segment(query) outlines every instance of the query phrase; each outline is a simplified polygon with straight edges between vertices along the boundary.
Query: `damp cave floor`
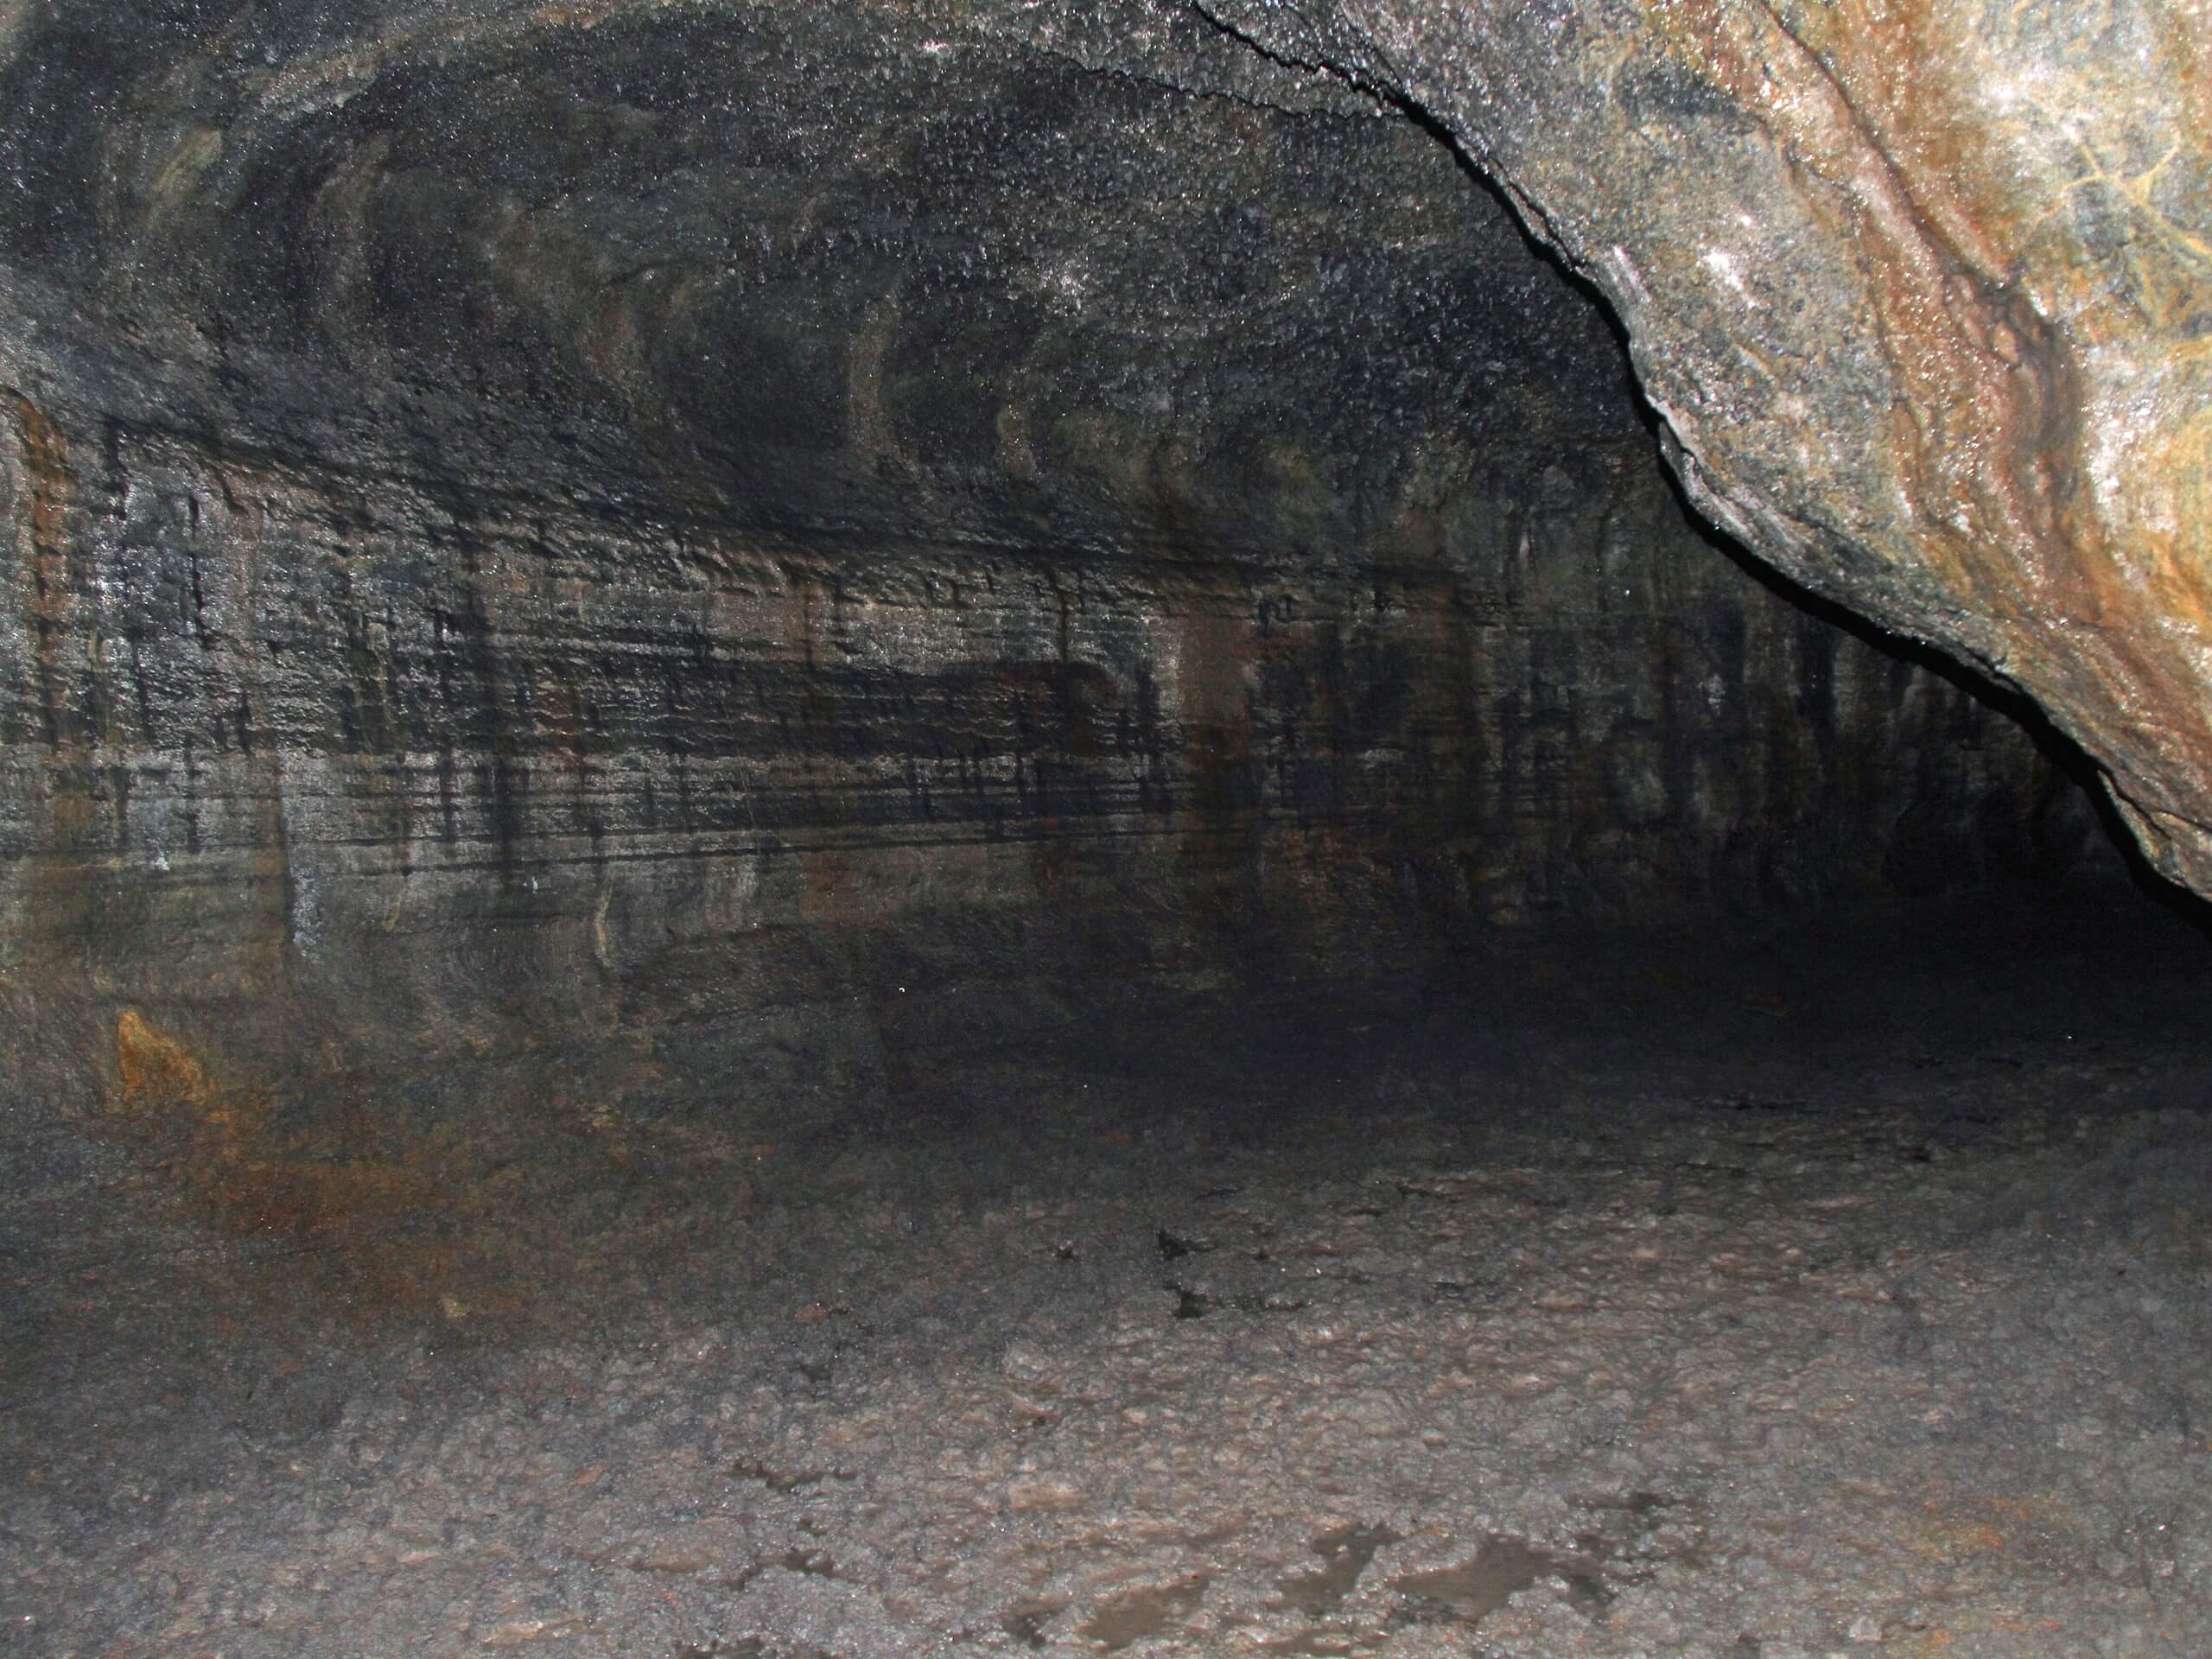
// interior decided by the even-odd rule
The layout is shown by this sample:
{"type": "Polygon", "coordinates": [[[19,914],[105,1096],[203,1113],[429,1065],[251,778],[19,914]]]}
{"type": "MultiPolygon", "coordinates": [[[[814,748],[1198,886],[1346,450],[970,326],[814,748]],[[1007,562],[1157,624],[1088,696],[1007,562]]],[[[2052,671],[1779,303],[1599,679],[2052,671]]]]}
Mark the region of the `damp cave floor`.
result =
{"type": "Polygon", "coordinates": [[[1845,949],[1813,935],[1772,950],[1668,962],[1639,947],[1470,971],[1447,990],[1218,995],[1137,1019],[1096,1016],[1044,1046],[976,1056],[849,1115],[632,1111],[506,1137],[453,1213],[307,1234],[217,1225],[161,1171],[23,1101],[7,1102],[0,1222],[0,1651],[91,1656],[835,1656],[1100,1654],[1690,1656],[2202,1655],[2212,1619],[2212,948],[2161,920],[2007,948],[1845,949]]]}

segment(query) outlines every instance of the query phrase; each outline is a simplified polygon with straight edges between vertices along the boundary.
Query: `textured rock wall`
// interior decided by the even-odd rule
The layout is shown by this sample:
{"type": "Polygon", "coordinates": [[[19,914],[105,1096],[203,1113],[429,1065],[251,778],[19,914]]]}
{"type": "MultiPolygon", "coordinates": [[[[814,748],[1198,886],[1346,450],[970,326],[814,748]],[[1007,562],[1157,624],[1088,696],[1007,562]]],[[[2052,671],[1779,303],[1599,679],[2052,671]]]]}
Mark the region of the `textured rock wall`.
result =
{"type": "Polygon", "coordinates": [[[1328,65],[1428,111],[1514,194],[1531,225],[1602,290],[1632,335],[1639,377],[1664,421],[1675,462],[1700,506],[1766,559],[1885,625],[1939,644],[2029,694],[2106,769],[2113,795],[2159,869],[2206,894],[2212,885],[2212,10],[2196,0],[2022,4],[1982,0],[1243,0],[1209,7],[1275,51],[1328,65]]]}
{"type": "Polygon", "coordinates": [[[1988,707],[1777,599],[1707,544],[1670,494],[1605,325],[1427,134],[1278,69],[1175,8],[1129,8],[1136,29],[988,9],[453,5],[336,20],[308,5],[182,23],[157,9],[18,7],[0,23],[0,138],[18,188],[0,199],[0,962],[16,1065],[86,1055],[111,1072],[172,1032],[233,1090],[367,1078],[437,1109],[518,1055],[523,1093],[880,1080],[1093,1004],[1112,984],[1370,968],[1497,925],[1679,922],[2101,869],[2087,802],[1988,707]]]}

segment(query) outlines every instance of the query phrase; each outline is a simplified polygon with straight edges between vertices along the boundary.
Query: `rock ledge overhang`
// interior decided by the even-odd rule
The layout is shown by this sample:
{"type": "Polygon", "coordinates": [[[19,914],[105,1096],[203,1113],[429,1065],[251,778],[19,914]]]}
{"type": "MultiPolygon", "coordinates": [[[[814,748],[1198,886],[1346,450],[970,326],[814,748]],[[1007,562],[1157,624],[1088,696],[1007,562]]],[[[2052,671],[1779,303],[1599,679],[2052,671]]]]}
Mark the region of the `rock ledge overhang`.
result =
{"type": "Polygon", "coordinates": [[[1970,0],[1204,0],[1209,14],[1283,60],[1323,67],[1428,112],[1517,203],[1531,229],[1601,291],[1628,330],[1637,369],[1685,487],[1714,521],[1794,578],[1897,632],[1935,644],[2028,695],[2104,769],[2113,798],[2158,870],[2202,893],[2212,893],[2212,10],[2197,0],[2137,0],[2093,7],[1970,0]]]}

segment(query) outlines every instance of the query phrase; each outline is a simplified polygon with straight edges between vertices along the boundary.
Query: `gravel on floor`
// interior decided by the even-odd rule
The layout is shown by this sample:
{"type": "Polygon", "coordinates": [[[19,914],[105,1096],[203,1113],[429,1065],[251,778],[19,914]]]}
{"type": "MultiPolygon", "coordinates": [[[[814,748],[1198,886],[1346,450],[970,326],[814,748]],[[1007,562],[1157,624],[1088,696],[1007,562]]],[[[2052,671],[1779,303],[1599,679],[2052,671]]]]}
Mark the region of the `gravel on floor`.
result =
{"type": "Polygon", "coordinates": [[[228,1224],[143,1148],[10,1103],[0,1218],[0,1649],[92,1656],[853,1656],[1160,1653],[1778,1659],[2202,1655],[2212,1624],[2212,1061],[2201,968],[2143,981],[2083,957],[2027,987],[1973,963],[1765,989],[1623,965],[1533,1011],[1462,994],[1228,1001],[1040,1052],[970,1057],[925,1091],[779,1138],[774,1116],[677,1112],[493,1126],[441,1143],[453,1211],[340,1234],[228,1224]]]}

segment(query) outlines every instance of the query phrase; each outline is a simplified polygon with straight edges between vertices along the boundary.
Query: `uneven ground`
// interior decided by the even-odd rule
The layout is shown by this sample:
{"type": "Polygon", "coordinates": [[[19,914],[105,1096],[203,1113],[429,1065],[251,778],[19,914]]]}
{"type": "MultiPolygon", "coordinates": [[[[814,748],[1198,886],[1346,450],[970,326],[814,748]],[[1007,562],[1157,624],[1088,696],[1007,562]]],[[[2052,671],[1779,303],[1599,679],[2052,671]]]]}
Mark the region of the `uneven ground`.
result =
{"type": "Polygon", "coordinates": [[[193,1167],[220,1151],[111,1121],[90,1135],[26,1100],[7,1103],[0,1273],[0,1645],[32,1654],[753,1656],[1154,1652],[1510,1656],[2199,1655],[2212,1624],[2212,1033],[2201,1017],[2212,952],[2168,918],[2133,912],[2104,930],[2058,920],[1997,947],[1803,936],[1698,959],[1630,944],[1466,965],[1448,991],[1223,996],[1211,1006],[1099,1013],[1083,1040],[971,1058],[895,1098],[794,1103],[784,1137],[684,1115],[549,1101],[540,1122],[416,1126],[432,1149],[380,1162],[326,1147],[308,1103],[289,1187],[193,1167]]]}

